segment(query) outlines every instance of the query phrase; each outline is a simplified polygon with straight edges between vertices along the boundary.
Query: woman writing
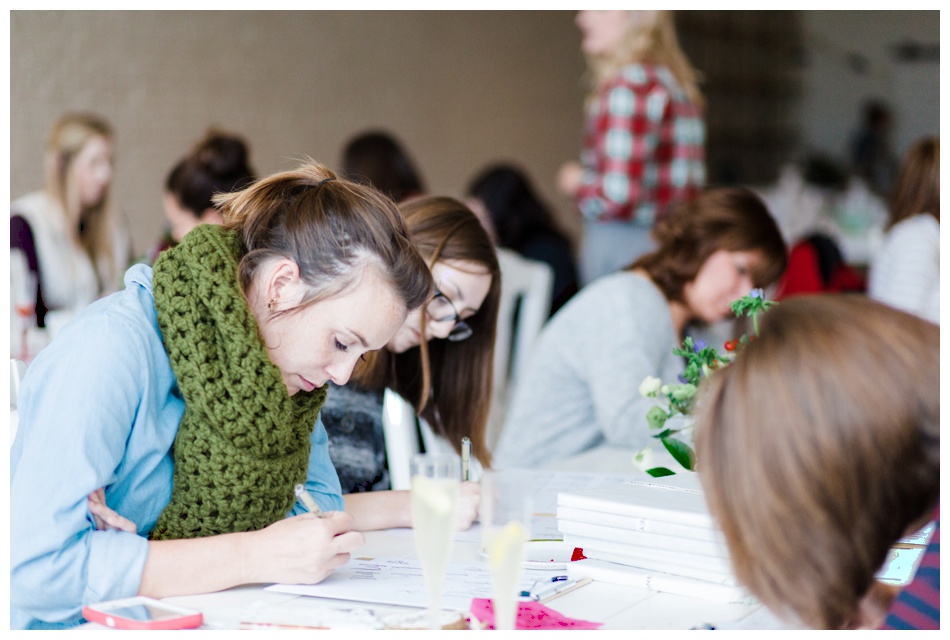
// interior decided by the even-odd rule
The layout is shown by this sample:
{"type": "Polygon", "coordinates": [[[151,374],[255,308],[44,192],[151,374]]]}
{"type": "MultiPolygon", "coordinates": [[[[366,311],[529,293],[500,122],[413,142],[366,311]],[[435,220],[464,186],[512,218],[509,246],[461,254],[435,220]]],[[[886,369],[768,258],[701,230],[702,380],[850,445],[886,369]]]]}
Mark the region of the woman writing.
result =
{"type": "Polygon", "coordinates": [[[50,134],[45,155],[45,188],[15,200],[11,205],[11,301],[20,302],[36,327],[57,329],[87,305],[102,295],[113,292],[119,287],[121,274],[131,261],[131,239],[123,220],[111,202],[110,191],[113,175],[113,133],[110,125],[97,116],[88,114],[68,114],[57,121],[50,134]]]}
{"type": "Polygon", "coordinates": [[[582,287],[603,274],[610,273],[650,250],[650,228],[670,205],[693,197],[705,184],[704,146],[705,132],[702,114],[703,99],[697,85],[697,74],[678,45],[671,11],[579,11],[576,21],[582,33],[582,48],[587,60],[591,79],[581,163],[571,162],[561,167],[557,180],[560,191],[574,200],[586,223],[578,260],[582,287]]]}
{"type": "MultiPolygon", "coordinates": [[[[429,443],[441,449],[459,453],[461,438],[470,437],[474,459],[487,467],[492,459],[484,441],[492,382],[492,358],[500,288],[499,268],[492,242],[474,214],[458,201],[445,197],[421,197],[399,205],[414,243],[429,266],[435,285],[435,294],[423,308],[413,312],[383,350],[367,355],[367,362],[358,367],[353,382],[342,388],[331,386],[322,418],[330,438],[330,455],[339,474],[347,512],[355,517],[357,529],[365,530],[411,525],[409,491],[390,491],[382,421],[384,389],[390,388],[412,404],[436,437],[429,443]]],[[[463,529],[469,527],[477,514],[479,487],[473,483],[463,483],[458,526],[463,529]]]]}
{"type": "Polygon", "coordinates": [[[655,227],[656,251],[641,257],[624,270],[585,287],[549,321],[539,336],[533,354],[515,390],[495,456],[496,466],[536,467],[563,459],[605,443],[639,449],[650,443],[645,415],[654,402],[638,394],[639,385],[648,375],[671,381],[684,371],[684,362],[671,351],[680,346],[689,326],[711,324],[732,316],[730,304],[756,287],[765,287],[776,280],[784,268],[787,253],[781,234],[761,200],[748,189],[722,188],[705,191],[692,201],[679,204],[655,227]]]}
{"type": "Polygon", "coordinates": [[[699,397],[696,427],[697,468],[712,515],[722,529],[737,578],[771,611],[814,628],[939,628],[940,345],[938,326],[853,293],[792,298],[764,314],[758,337],[730,365],[714,373],[699,397]],[[893,544],[936,518],[938,524],[913,581],[894,598],[896,590],[874,580],[893,544]]]}
{"type": "Polygon", "coordinates": [[[349,516],[340,513],[324,519],[303,513],[294,496],[294,485],[303,482],[324,511],[343,508],[337,477],[327,455],[326,432],[315,425],[328,381],[344,385],[360,356],[389,342],[407,316],[427,299],[433,282],[393,204],[372,189],[341,180],[320,165],[304,165],[218,199],[225,226],[203,225],[190,232],[179,246],[162,253],[153,269],[137,264],[126,274],[126,288],[87,308],[33,364],[20,389],[20,426],[11,453],[11,608],[14,628],[78,624],[82,604],[140,594],[155,597],[213,591],[248,582],[317,582],[342,563],[362,541],[349,516]],[[129,532],[96,529],[108,511],[93,497],[100,488],[103,500],[150,539],[129,532]]]}

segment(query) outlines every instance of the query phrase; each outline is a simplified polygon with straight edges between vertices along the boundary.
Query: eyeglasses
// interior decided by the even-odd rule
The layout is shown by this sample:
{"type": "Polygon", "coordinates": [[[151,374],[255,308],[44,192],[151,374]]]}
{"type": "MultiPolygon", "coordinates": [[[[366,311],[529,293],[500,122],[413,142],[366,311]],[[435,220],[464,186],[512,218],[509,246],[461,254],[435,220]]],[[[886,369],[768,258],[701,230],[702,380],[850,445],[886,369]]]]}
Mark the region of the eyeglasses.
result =
{"type": "Polygon", "coordinates": [[[426,312],[433,320],[440,323],[449,322],[454,323],[454,326],[448,335],[447,339],[454,342],[465,340],[471,336],[473,332],[472,328],[462,320],[457,310],[452,302],[441,292],[437,290],[434,296],[427,305],[426,312]]]}

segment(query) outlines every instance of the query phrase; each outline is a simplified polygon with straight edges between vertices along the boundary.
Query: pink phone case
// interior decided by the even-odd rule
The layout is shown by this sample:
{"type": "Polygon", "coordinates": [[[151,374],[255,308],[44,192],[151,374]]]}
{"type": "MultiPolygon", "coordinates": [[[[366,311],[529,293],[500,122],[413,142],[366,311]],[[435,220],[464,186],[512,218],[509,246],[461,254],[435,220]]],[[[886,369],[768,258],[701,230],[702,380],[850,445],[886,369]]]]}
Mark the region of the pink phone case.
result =
{"type": "MultiPolygon", "coordinates": [[[[148,621],[131,619],[106,610],[97,609],[95,605],[87,605],[81,610],[86,621],[95,622],[116,629],[139,630],[170,630],[196,628],[201,625],[203,618],[201,612],[183,613],[171,617],[148,621]]],[[[153,604],[158,607],[169,608],[158,601],[151,603],[142,601],[135,604],[153,604]]]]}

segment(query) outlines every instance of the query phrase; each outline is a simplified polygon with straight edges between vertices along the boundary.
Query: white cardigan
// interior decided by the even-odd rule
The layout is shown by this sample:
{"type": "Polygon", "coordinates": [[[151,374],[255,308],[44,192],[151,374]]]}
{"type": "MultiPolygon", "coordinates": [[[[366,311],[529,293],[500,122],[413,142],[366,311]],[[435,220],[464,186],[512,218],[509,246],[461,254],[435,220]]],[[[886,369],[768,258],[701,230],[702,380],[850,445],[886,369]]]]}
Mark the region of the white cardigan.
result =
{"type": "Polygon", "coordinates": [[[940,226],[938,221],[929,213],[922,213],[903,220],[890,229],[880,250],[873,261],[869,272],[868,293],[870,297],[938,324],[939,319],[940,268],[939,263],[940,241],[940,226]]]}
{"type": "MultiPolygon", "coordinates": [[[[105,286],[100,290],[96,274],[96,268],[82,247],[74,242],[69,232],[66,216],[58,202],[43,191],[37,191],[15,200],[11,205],[11,216],[20,215],[26,220],[32,233],[39,266],[44,303],[51,312],[64,317],[70,317],[101,296],[118,290],[120,281],[131,254],[131,239],[127,229],[122,225],[117,224],[112,233],[112,263],[97,265],[105,286]]],[[[24,284],[11,282],[11,291],[17,291],[24,284]]]]}

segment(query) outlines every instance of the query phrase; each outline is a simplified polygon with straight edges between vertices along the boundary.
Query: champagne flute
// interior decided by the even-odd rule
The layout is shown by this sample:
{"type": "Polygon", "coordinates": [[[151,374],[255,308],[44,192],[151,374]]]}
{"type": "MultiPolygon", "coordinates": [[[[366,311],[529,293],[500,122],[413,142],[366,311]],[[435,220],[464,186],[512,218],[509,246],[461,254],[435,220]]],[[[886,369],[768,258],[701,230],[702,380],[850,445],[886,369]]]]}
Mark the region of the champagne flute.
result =
{"type": "Polygon", "coordinates": [[[412,456],[410,463],[412,521],[418,556],[421,562],[428,596],[429,629],[441,629],[442,597],[442,584],[456,524],[460,487],[460,462],[458,457],[445,454],[422,453],[412,456]]]}
{"type": "Polygon", "coordinates": [[[531,475],[527,472],[514,469],[485,471],[481,479],[481,499],[480,516],[484,546],[488,557],[493,586],[494,629],[499,630],[512,630],[516,627],[517,607],[520,590],[519,586],[525,555],[525,547],[531,523],[531,475]]]}

